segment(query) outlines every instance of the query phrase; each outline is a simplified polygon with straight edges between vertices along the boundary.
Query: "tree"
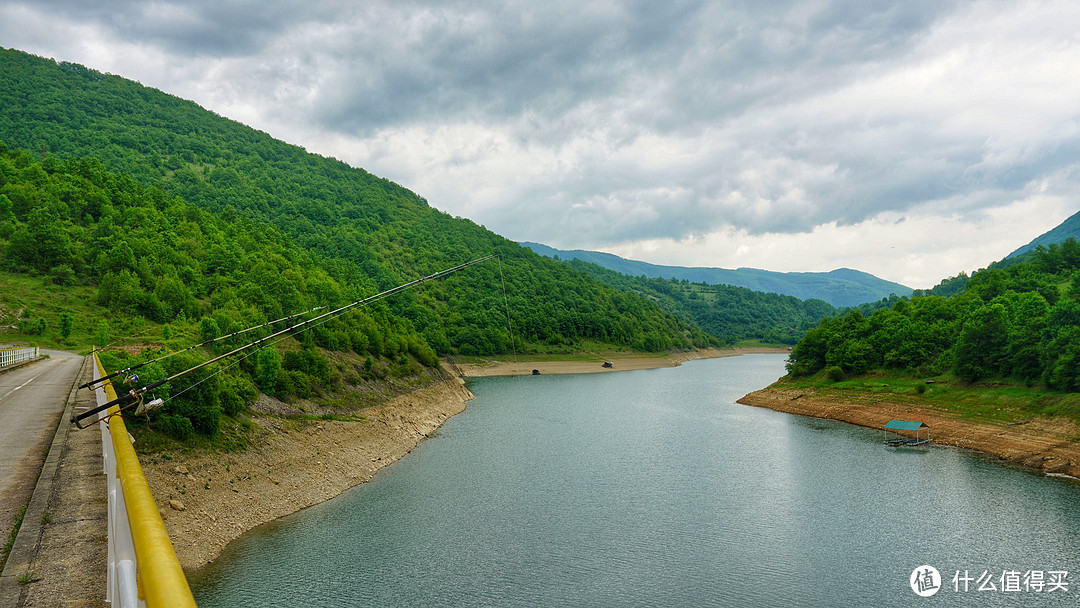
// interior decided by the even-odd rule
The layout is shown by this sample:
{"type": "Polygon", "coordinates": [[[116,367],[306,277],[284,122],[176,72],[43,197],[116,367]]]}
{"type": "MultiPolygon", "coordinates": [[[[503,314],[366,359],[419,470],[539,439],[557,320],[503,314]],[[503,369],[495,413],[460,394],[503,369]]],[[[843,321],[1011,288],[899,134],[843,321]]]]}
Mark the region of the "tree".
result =
{"type": "Polygon", "coordinates": [[[69,338],[73,327],[73,319],[69,313],[63,311],[59,318],[59,324],[58,328],[61,336],[65,341],[69,338]]]}
{"type": "Polygon", "coordinates": [[[217,323],[214,319],[207,317],[203,317],[200,322],[200,334],[202,342],[208,342],[219,337],[219,328],[217,323]]]}
{"type": "Polygon", "coordinates": [[[95,343],[99,348],[108,345],[110,341],[110,331],[109,324],[103,318],[97,325],[95,329],[94,339],[95,343]]]}
{"type": "Polygon", "coordinates": [[[959,377],[969,382],[1000,374],[1000,363],[1006,351],[1008,332],[1007,315],[1004,307],[1000,302],[979,307],[964,324],[957,345],[955,371],[959,377]]]}
{"type": "Polygon", "coordinates": [[[260,351],[257,357],[257,384],[262,391],[268,394],[273,394],[281,371],[282,363],[282,359],[275,347],[271,346],[260,351]]]}

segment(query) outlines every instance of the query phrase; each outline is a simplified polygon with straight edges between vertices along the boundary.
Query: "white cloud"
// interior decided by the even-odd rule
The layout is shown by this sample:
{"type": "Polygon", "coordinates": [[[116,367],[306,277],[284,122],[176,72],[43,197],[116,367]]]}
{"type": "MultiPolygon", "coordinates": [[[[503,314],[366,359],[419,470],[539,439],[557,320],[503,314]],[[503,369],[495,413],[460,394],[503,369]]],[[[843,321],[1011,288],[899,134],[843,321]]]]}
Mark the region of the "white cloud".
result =
{"type": "Polygon", "coordinates": [[[1005,205],[965,215],[936,213],[934,205],[927,205],[908,213],[886,212],[858,223],[843,226],[833,222],[817,225],[809,232],[750,234],[745,230],[729,226],[702,236],[679,240],[655,239],[625,243],[603,250],[629,259],[646,259],[656,264],[731,268],[746,267],[793,272],[826,271],[841,267],[855,268],[914,288],[930,288],[945,278],[964,272],[970,273],[1003,258],[1020,245],[1051,229],[1075,212],[1075,198],[1046,193],[1044,184],[1032,184],[1028,196],[1005,205]],[[858,265],[849,264],[854,258],[858,265]]]}

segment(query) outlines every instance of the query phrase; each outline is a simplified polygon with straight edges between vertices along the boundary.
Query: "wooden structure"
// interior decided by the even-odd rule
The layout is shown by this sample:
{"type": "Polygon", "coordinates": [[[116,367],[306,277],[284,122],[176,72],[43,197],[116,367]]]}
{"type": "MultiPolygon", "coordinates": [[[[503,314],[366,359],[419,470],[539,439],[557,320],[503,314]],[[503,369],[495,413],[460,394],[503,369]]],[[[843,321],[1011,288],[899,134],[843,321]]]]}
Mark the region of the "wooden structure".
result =
{"type": "Polygon", "coordinates": [[[922,445],[930,443],[930,436],[929,427],[926,423],[914,421],[891,420],[884,426],[885,436],[884,444],[894,447],[904,447],[922,445]],[[916,436],[912,437],[899,434],[899,431],[914,432],[916,436]],[[925,437],[923,432],[925,428],[925,437]]]}

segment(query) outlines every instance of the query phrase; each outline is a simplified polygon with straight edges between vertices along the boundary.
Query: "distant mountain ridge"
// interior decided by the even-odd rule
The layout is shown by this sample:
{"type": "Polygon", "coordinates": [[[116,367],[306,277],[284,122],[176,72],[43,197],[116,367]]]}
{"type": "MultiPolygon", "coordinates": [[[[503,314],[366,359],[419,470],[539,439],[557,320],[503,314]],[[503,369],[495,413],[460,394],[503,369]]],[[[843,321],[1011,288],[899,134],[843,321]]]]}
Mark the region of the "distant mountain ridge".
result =
{"type": "Polygon", "coordinates": [[[665,266],[630,260],[608,253],[580,250],[560,250],[538,243],[520,242],[542,256],[567,260],[578,259],[627,275],[682,280],[698,283],[735,285],[762,292],[793,296],[802,300],[819,299],[837,307],[850,307],[887,298],[891,295],[910,296],[914,290],[906,286],[885,280],[864,272],[845,268],[824,272],[797,272],[787,273],[748,268],[741,268],[733,270],[720,268],[665,266]]]}
{"type": "Polygon", "coordinates": [[[1080,211],[1068,218],[1056,227],[1037,237],[1027,244],[1012,252],[1006,259],[1016,257],[1033,250],[1040,245],[1044,246],[1048,246],[1052,244],[1060,244],[1069,238],[1073,238],[1080,241],[1080,211]]]}

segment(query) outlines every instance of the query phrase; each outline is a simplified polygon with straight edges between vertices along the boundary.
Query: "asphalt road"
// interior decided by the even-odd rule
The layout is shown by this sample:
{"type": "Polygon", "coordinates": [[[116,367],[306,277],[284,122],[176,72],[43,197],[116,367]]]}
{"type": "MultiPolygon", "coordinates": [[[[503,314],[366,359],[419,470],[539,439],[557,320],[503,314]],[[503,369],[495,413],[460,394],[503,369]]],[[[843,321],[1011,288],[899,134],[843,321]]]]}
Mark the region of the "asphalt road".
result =
{"type": "Polygon", "coordinates": [[[41,351],[49,354],[50,358],[0,373],[0,531],[6,539],[18,511],[28,503],[48,448],[83,360],[81,356],[59,351],[41,351]]]}

